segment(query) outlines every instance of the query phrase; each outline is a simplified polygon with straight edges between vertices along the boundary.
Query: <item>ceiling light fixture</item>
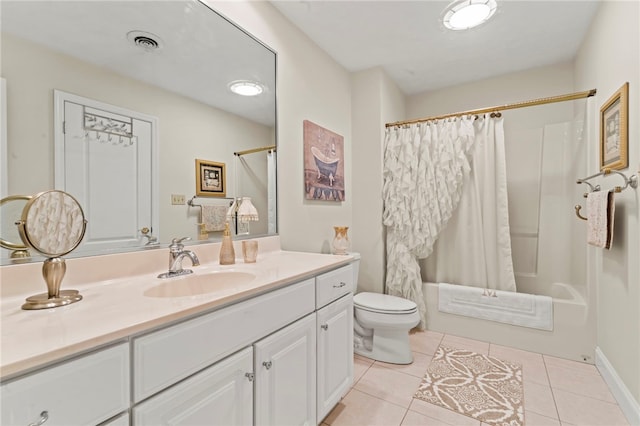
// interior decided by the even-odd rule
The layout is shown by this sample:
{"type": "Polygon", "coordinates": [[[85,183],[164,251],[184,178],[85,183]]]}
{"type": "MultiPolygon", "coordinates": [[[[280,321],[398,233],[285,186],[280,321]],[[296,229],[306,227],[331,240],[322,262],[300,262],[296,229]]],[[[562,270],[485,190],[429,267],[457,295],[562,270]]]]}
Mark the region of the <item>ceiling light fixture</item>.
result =
{"type": "Polygon", "coordinates": [[[443,23],[446,28],[453,30],[463,30],[475,27],[489,20],[495,14],[497,7],[496,0],[458,0],[450,4],[445,10],[443,18],[443,23]]]}
{"type": "Polygon", "coordinates": [[[234,82],[229,83],[229,89],[234,93],[244,96],[255,96],[261,94],[264,90],[264,86],[259,83],[253,81],[245,80],[232,81],[234,82]]]}

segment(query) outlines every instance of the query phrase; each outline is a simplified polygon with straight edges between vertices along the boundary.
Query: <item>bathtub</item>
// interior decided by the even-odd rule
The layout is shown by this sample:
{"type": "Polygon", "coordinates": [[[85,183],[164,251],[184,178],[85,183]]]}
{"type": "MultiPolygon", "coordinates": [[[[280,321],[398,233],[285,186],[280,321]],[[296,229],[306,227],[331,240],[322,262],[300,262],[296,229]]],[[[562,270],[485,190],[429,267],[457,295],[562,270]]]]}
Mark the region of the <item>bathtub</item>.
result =
{"type": "Polygon", "coordinates": [[[596,327],[594,310],[589,308],[584,296],[572,286],[564,283],[556,283],[552,284],[548,295],[552,297],[553,313],[553,331],[547,331],[441,312],[438,309],[438,285],[434,283],[423,283],[423,291],[427,307],[426,324],[429,330],[485,341],[495,344],[508,346],[530,351],[594,364],[596,337],[595,333],[596,327]]]}

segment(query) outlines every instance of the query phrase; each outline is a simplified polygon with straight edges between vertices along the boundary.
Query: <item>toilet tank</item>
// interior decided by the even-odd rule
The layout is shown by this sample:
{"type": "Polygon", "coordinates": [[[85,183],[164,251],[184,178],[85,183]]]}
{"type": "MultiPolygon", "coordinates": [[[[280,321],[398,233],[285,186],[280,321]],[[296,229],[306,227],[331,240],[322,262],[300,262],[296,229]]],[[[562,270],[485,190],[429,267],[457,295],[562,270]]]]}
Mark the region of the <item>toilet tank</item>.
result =
{"type": "Polygon", "coordinates": [[[359,253],[350,252],[349,254],[351,254],[354,258],[354,259],[351,264],[352,265],[353,275],[353,283],[354,283],[352,292],[353,291],[355,293],[357,289],[358,285],[358,279],[360,260],[361,257],[359,253]]]}

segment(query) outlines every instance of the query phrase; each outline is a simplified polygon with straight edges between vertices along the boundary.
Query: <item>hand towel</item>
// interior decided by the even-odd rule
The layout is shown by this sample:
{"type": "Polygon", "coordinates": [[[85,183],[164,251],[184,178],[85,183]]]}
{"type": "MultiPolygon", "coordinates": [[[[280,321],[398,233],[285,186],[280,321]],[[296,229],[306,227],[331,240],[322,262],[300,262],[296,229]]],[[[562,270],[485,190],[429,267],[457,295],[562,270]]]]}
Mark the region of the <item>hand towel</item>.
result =
{"type": "Polygon", "coordinates": [[[589,193],[587,197],[586,207],[587,213],[587,242],[591,245],[602,248],[610,249],[613,236],[613,226],[615,205],[613,192],[602,192],[598,191],[589,193]]]}
{"type": "Polygon", "coordinates": [[[208,232],[224,231],[225,227],[227,210],[229,208],[226,206],[212,206],[202,205],[202,216],[201,221],[204,225],[205,231],[208,232]]]}

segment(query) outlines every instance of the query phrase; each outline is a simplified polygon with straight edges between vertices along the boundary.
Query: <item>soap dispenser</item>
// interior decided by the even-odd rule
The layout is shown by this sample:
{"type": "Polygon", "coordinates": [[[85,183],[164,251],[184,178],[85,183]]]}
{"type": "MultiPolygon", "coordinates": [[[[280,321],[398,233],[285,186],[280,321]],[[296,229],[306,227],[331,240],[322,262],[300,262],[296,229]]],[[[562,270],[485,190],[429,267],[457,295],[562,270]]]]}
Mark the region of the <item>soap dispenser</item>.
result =
{"type": "Polygon", "coordinates": [[[235,264],[235,253],[232,240],[228,222],[226,222],[222,240],[222,245],[220,250],[219,261],[219,265],[226,265],[235,264]]]}

